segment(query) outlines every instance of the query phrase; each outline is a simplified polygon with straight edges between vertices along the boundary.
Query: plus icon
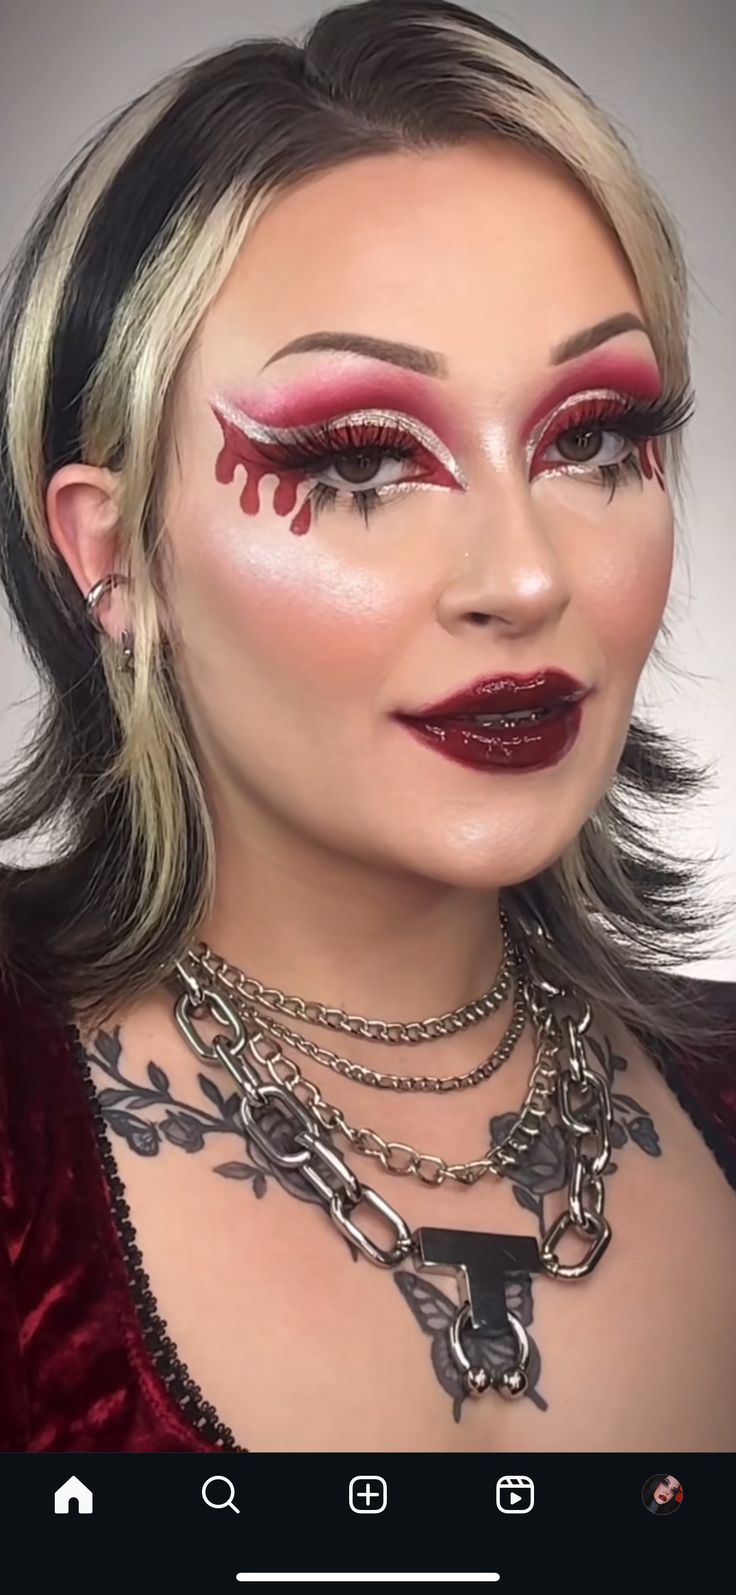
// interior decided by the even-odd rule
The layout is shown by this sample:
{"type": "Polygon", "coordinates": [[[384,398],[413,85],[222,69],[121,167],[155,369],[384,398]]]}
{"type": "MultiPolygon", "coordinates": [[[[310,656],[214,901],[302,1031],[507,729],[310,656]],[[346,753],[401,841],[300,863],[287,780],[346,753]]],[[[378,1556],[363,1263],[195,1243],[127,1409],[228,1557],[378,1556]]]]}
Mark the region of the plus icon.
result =
{"type": "Polygon", "coordinates": [[[380,1476],[356,1476],[350,1480],[349,1495],[349,1503],[351,1510],[359,1514],[369,1513],[373,1514],[382,1512],[385,1508],[387,1503],[387,1488],[385,1479],[380,1476]]]}

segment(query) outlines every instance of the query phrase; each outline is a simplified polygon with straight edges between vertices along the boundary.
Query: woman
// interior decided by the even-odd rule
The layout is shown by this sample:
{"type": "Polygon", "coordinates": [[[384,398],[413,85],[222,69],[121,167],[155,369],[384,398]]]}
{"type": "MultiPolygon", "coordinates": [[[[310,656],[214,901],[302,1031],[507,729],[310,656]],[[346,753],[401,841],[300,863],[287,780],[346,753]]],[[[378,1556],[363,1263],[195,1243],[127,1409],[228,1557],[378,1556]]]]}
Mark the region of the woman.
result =
{"type": "Polygon", "coordinates": [[[643,1499],[648,1511],[654,1514],[663,1515],[670,1515],[678,1509],[682,1502],[683,1496],[682,1486],[675,1476],[670,1474],[656,1475],[648,1481],[643,1492],[643,1499]]]}
{"type": "Polygon", "coordinates": [[[733,1249],[736,1232],[733,1012],[672,968],[713,945],[700,865],[675,866],[651,829],[705,778],[665,737],[631,716],[636,686],[661,630],[670,581],[682,429],[691,412],[684,265],[674,222],[609,123],[567,75],[507,32],[455,5],[372,0],[324,14],[304,42],[248,41],[176,70],[111,121],[48,200],[18,254],[5,311],[3,569],[9,607],[50,693],[46,720],[5,799],[0,839],[15,841],[65,807],[69,834],[54,859],[3,870],[3,1445],[14,1450],[428,1450],[730,1449],[736,1436],[733,1249]]]}

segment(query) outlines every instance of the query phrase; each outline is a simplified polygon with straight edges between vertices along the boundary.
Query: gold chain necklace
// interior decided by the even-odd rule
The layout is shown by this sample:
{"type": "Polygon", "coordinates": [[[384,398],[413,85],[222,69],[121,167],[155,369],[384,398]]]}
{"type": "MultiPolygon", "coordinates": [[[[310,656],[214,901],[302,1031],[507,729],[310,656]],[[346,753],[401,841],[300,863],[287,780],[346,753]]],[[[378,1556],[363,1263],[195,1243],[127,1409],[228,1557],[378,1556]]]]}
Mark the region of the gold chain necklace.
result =
{"type": "Polygon", "coordinates": [[[416,1176],[423,1184],[438,1185],[450,1178],[464,1184],[473,1184],[488,1173],[500,1176],[522,1160],[540,1134],[551,1112],[559,1071],[558,1061],[549,1058],[543,1045],[538,1047],[522,1105],[511,1129],[501,1142],[491,1146],[483,1156],[460,1164],[452,1164],[438,1154],[419,1151],[408,1144],[386,1140],[374,1129],[351,1126],[342,1111],[325,1100],[314,1082],[305,1078],[294,1060],[286,1059],[279,1049],[269,1056],[259,1048],[260,1032],[250,1035],[249,1044],[251,1052],[266,1069],[272,1080],[308,1106],[323,1128],[338,1133],[361,1154],[378,1159],[388,1173],[416,1176]]]}
{"type": "MultiPolygon", "coordinates": [[[[404,1218],[380,1193],[360,1181],[322,1131],[317,1115],[282,1084],[264,1083],[258,1033],[250,1035],[234,1005],[214,984],[201,985],[180,959],[170,977],[180,993],[174,1004],[174,1021],[199,1060],[228,1071],[241,1097],[240,1116],[246,1137],[259,1147],[272,1167],[291,1170],[315,1192],[334,1227],[377,1267],[391,1270],[410,1260],[416,1268],[451,1272],[457,1280],[460,1302],[449,1331],[449,1353],[468,1394],[478,1397],[491,1388],[507,1399],[518,1399],[527,1391],[531,1344],[519,1316],[510,1309],[506,1284],[540,1271],[556,1279],[577,1280],[589,1276],[608,1247],[612,1231],[604,1215],[604,1174],[610,1158],[612,1109],[607,1079],[589,1066],[583,1039],[592,1017],[589,1003],[544,980],[529,983],[529,998],[538,1036],[538,1065],[549,1071],[557,1085],[558,1104],[569,1172],[567,1206],[537,1243],[531,1236],[454,1231],[431,1227],[412,1231],[404,1218]],[[478,1335],[498,1336],[502,1326],[512,1332],[515,1348],[511,1364],[499,1370],[477,1362],[474,1353],[478,1335]],[[364,1202],[389,1226],[390,1245],[380,1245],[361,1225],[356,1215],[364,1202]],[[583,1257],[565,1265],[557,1251],[569,1229],[586,1243],[583,1257]],[[191,1023],[196,1014],[210,1016],[219,1028],[213,1042],[208,1044],[191,1023]],[[557,1015],[554,1002],[572,996],[579,1011],[572,1017],[557,1015]],[[475,1341],[464,1341],[468,1326],[475,1334],[475,1341]]],[[[499,1160],[498,1174],[524,1153],[523,1145],[513,1149],[510,1136],[483,1161],[499,1160]]],[[[512,1133],[533,1135],[549,1111],[548,1100],[536,1108],[537,1125],[522,1126],[523,1111],[512,1133]]]]}
{"type": "Polygon", "coordinates": [[[493,989],[452,1013],[423,1021],[404,1024],[366,1019],[267,988],[213,953],[205,942],[187,955],[194,970],[225,988],[244,1018],[255,1021],[264,1033],[291,1046],[333,1072],[367,1086],[398,1091],[446,1091],[470,1088],[486,1079],[508,1058],[525,1026],[528,1015],[518,977],[522,966],[518,950],[513,943],[504,911],[500,911],[504,948],[500,973],[493,989]],[[349,1031],[373,1040],[390,1042],[432,1040],[478,1022],[499,1006],[515,976],[516,988],[511,1019],[501,1039],[489,1057],[463,1074],[448,1077],[401,1075],[368,1068],[326,1049],[282,1025],[279,1021],[266,1019],[260,1009],[297,1014],[315,1024],[349,1031]]]}
{"type": "Polygon", "coordinates": [[[236,991],[246,1002],[276,1013],[285,1013],[313,1024],[390,1044],[415,1044],[455,1033],[481,1021],[497,1009],[508,994],[514,962],[518,964],[519,955],[512,938],[509,922],[504,909],[500,907],[499,914],[504,949],[500,969],[494,985],[479,997],[453,1011],[424,1020],[405,1023],[370,1019],[282,992],[266,986],[214,953],[204,941],[200,941],[185,954],[192,965],[201,968],[211,979],[216,977],[231,991],[236,991]]]}
{"type": "MultiPolygon", "coordinates": [[[[501,1143],[490,1147],[483,1156],[455,1165],[437,1154],[423,1152],[405,1143],[388,1141],[372,1128],[351,1126],[341,1109],[325,1100],[315,1083],[304,1076],[295,1060],[286,1058],[278,1045],[269,1053],[258,1050],[262,1036],[283,1028],[255,1013],[253,1004],[241,998],[241,981],[248,978],[208,952],[203,956],[190,949],[188,962],[208,975],[215,992],[221,987],[247,1025],[250,1049],[278,1087],[285,1088],[298,1100],[307,1103],[322,1127],[340,1134],[362,1155],[377,1158],[388,1173],[414,1175],[425,1184],[438,1185],[448,1178],[467,1184],[474,1183],[488,1173],[501,1174],[526,1154],[551,1113],[558,1070],[557,1064],[546,1056],[544,1040],[538,1044],[524,1099],[511,1130],[501,1143]]],[[[514,1041],[509,1046],[507,1036],[486,1062],[470,1072],[477,1079],[486,1078],[509,1054],[531,1011],[532,999],[519,952],[511,948],[511,958],[519,981],[513,1021],[514,1041]]],[[[311,1051],[312,1044],[299,1037],[298,1042],[311,1051]]],[[[194,974],[190,990],[200,986],[194,974]]],[[[469,1076],[453,1077],[464,1083],[469,1076]]],[[[290,1002],[302,1003],[302,999],[289,998],[290,1002]]]]}
{"type": "Polygon", "coordinates": [[[463,1074],[454,1076],[406,1076],[379,1072],[332,1053],[274,1021],[267,1020],[252,1005],[239,1002],[236,995],[234,1002],[240,1013],[273,1039],[286,1042],[300,1052],[340,1075],[356,1082],[381,1089],[405,1092],[444,1092],[470,1088],[490,1077],[510,1055],[526,1025],[528,1016],[521,992],[517,986],[512,1017],[501,1040],[485,1060],[463,1074]]]}

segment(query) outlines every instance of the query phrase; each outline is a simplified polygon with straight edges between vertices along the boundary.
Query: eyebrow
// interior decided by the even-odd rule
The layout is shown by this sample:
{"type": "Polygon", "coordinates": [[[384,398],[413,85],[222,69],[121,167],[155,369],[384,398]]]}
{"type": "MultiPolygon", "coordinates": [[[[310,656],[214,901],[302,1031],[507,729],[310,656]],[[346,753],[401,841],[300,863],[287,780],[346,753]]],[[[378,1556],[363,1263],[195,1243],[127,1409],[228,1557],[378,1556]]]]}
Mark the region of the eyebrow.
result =
{"type": "MultiPolygon", "coordinates": [[[[439,353],[419,346],[377,338],[369,335],[337,332],[316,332],[299,336],[282,347],[267,360],[262,370],[287,354],[319,350],[347,351],[403,367],[423,375],[446,379],[449,367],[445,357],[439,353]]],[[[649,330],[643,321],[633,313],[625,312],[605,319],[570,336],[553,347],[550,353],[550,366],[559,366],[590,351],[606,341],[627,331],[640,330],[649,336],[649,330]]]]}

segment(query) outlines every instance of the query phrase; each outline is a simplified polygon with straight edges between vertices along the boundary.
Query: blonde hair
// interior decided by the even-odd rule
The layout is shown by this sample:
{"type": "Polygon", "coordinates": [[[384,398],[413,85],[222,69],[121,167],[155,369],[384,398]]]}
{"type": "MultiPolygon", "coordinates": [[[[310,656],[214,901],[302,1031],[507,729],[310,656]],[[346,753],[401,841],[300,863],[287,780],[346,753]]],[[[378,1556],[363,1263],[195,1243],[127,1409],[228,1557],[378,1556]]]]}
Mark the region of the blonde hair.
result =
{"type": "MultiPolygon", "coordinates": [[[[172,395],[198,328],[267,204],[293,185],[357,157],[441,148],[479,137],[510,141],[557,162],[591,195],[630,263],[667,391],[681,390],[689,380],[687,272],[675,221],[611,122],[571,78],[529,45],[470,10],[439,0],[369,0],[328,11],[299,42],[258,37],[185,62],[111,118],[58,177],[4,275],[0,327],[2,458],[0,489],[0,574],[13,620],[46,692],[40,725],[0,796],[0,844],[58,822],[63,795],[68,834],[52,860],[0,871],[1,968],[91,1022],[102,1022],[120,1002],[153,987],[193,940],[214,899],[215,849],[211,818],[161,616],[168,574],[162,487],[172,444],[172,395]],[[119,671],[116,645],[90,628],[77,585],[50,538],[45,509],[47,486],[56,469],[78,460],[120,471],[120,556],[115,565],[132,579],[135,674],[119,671]]],[[[502,893],[513,930],[540,922],[549,932],[543,971],[649,1036],[684,1042],[701,1038],[706,1011],[671,965],[712,955],[718,908],[701,896],[703,863],[671,859],[656,839],[673,806],[697,793],[710,776],[664,733],[633,719],[612,786],[561,858],[541,875],[502,893]]],[[[672,495],[682,490],[682,438],[675,433],[660,440],[672,495]]]]}

